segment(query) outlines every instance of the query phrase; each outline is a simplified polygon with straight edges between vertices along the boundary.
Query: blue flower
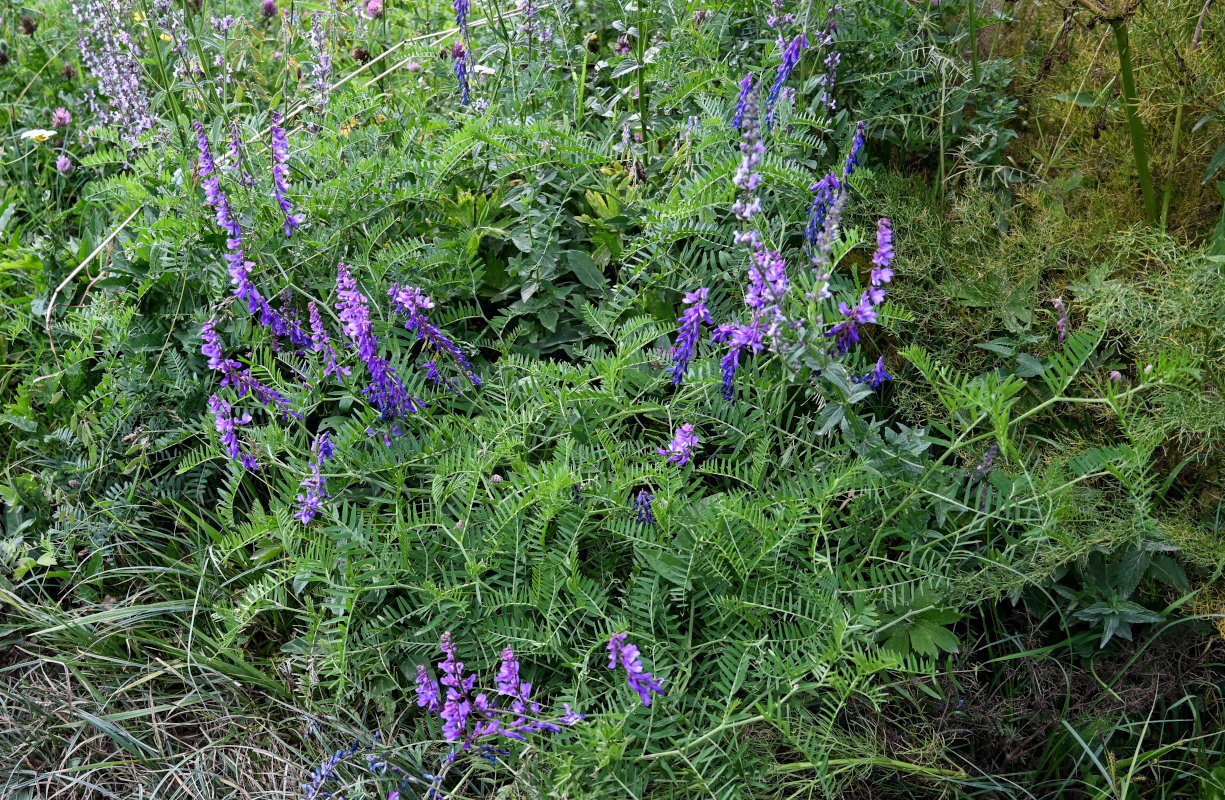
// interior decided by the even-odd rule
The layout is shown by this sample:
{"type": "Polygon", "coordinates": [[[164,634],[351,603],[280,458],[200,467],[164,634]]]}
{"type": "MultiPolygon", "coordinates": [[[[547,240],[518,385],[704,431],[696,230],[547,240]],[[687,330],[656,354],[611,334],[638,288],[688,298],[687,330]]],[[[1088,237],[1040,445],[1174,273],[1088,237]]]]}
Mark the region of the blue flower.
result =
{"type": "Polygon", "coordinates": [[[892,376],[885,371],[884,366],[883,356],[878,359],[875,367],[862,377],[857,377],[852,379],[855,383],[866,382],[874,390],[881,388],[886,381],[892,380],[892,376]]]}
{"type": "Polygon", "coordinates": [[[644,525],[649,524],[654,524],[655,520],[652,513],[651,505],[653,501],[653,496],[645,489],[641,489],[634,502],[634,508],[637,512],[637,522],[644,525]]]}
{"type": "Polygon", "coordinates": [[[739,83],[740,90],[735,113],[732,122],[732,127],[740,129],[744,115],[749,94],[753,85],[753,74],[750,70],[739,83]]]}
{"type": "Polygon", "coordinates": [[[672,383],[679,386],[687,372],[694,349],[699,337],[701,321],[705,321],[708,325],[713,324],[705,303],[709,295],[709,289],[702,287],[683,296],[683,301],[688,307],[682,314],[678,321],[678,332],[675,347],[675,365],[672,371],[672,383]]]}
{"type": "Polygon", "coordinates": [[[609,669],[616,669],[619,663],[626,673],[628,683],[639,695],[643,705],[649,707],[651,702],[651,692],[662,695],[666,694],[661,684],[654,680],[652,673],[645,672],[642,665],[640,652],[636,646],[626,642],[627,634],[619,633],[612,636],[607,647],[610,655],[609,669]]]}
{"type": "Polygon", "coordinates": [[[765,119],[767,128],[772,127],[778,99],[784,83],[798,64],[803,50],[808,48],[808,41],[805,33],[801,32],[795,36],[783,51],[782,60],[777,70],[776,78],[767,97],[765,119]]]}

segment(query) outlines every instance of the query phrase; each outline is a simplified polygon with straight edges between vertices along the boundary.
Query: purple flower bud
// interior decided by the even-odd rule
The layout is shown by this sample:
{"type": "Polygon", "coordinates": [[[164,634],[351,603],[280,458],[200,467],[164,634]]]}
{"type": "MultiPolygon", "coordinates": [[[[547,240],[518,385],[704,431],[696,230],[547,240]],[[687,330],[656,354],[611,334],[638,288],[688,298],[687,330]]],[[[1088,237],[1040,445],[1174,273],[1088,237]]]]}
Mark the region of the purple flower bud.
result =
{"type": "Polygon", "coordinates": [[[65,175],[71,172],[74,167],[71,161],[67,155],[61,154],[57,159],[55,163],[56,170],[61,174],[65,175]]]}
{"type": "Polygon", "coordinates": [[[655,520],[652,513],[651,505],[653,501],[653,496],[645,489],[641,489],[634,502],[634,508],[637,512],[637,523],[643,525],[654,524],[655,520]]]}
{"type": "Polygon", "coordinates": [[[1057,312],[1057,317],[1056,324],[1059,343],[1064,342],[1069,332],[1069,319],[1068,310],[1061,296],[1052,299],[1052,304],[1057,312]]]}
{"type": "Polygon", "coordinates": [[[51,124],[53,128],[59,128],[66,127],[71,121],[71,113],[65,108],[61,107],[57,107],[53,112],[51,119],[51,124]]]}

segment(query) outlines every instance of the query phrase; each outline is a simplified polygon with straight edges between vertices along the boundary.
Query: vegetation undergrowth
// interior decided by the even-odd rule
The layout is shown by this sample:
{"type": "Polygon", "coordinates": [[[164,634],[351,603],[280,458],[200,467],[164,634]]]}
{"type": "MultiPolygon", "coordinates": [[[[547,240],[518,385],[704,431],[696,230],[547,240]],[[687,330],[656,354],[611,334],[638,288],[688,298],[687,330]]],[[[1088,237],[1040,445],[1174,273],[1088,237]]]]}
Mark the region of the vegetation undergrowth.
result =
{"type": "Polygon", "coordinates": [[[1195,0],[1159,4],[849,1],[834,3],[391,2],[36,0],[0,14],[0,163],[0,723],[4,797],[1080,797],[1224,798],[1222,498],[1225,144],[1225,9],[1195,0]]]}

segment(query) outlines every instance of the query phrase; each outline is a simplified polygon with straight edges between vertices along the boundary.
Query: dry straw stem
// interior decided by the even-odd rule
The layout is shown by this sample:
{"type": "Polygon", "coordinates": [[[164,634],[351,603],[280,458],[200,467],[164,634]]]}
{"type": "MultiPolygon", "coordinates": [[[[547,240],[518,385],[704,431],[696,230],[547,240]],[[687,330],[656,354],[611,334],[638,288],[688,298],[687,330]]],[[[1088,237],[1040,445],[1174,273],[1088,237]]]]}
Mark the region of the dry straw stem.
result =
{"type": "Polygon", "coordinates": [[[132,220],[144,208],[143,204],[138,207],[87,256],[54,290],[48,302],[44,320],[52,351],[58,366],[61,365],[54,343],[51,325],[51,320],[57,297],[103,249],[109,245],[112,241],[132,220]]]}

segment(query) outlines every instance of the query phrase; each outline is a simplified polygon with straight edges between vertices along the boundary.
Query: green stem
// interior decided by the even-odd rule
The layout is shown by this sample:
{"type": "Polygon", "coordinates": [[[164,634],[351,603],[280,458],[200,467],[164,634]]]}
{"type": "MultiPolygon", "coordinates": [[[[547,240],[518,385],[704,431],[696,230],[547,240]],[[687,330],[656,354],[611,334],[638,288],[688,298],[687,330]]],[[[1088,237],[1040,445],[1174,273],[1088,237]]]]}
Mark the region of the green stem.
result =
{"type": "Polygon", "coordinates": [[[1114,32],[1119,56],[1124,106],[1130,130],[1136,167],[1144,200],[1146,220],[1151,224],[1157,222],[1157,206],[1150,173],[1144,139],[1144,129],[1137,112],[1138,106],[1138,97],[1136,91],[1126,24],[1124,20],[1111,20],[1109,23],[1114,32]]]}
{"type": "Polygon", "coordinates": [[[637,0],[638,16],[637,58],[638,62],[637,76],[638,96],[638,110],[643,148],[649,154],[649,144],[647,136],[646,120],[648,103],[645,76],[645,55],[647,47],[646,13],[644,9],[647,0],[637,0]]]}
{"type": "MultiPolygon", "coordinates": [[[[831,759],[821,762],[822,767],[857,766],[868,765],[895,769],[899,771],[935,777],[958,779],[964,779],[969,776],[963,771],[934,768],[899,760],[882,757],[831,759]]],[[[820,766],[812,762],[793,762],[774,766],[770,771],[774,773],[783,773],[813,770],[817,770],[820,766]]]]}
{"type": "Polygon", "coordinates": [[[1174,183],[1181,130],[1181,124],[1184,108],[1184,103],[1181,97],[1176,111],[1171,149],[1169,172],[1166,178],[1162,201],[1160,217],[1160,227],[1162,231],[1166,231],[1169,210],[1174,183]]]}
{"type": "Polygon", "coordinates": [[[577,105],[575,115],[575,131],[581,130],[583,111],[584,113],[584,102],[586,78],[588,63],[587,41],[583,42],[583,63],[581,73],[580,84],[577,97],[577,105]]]}
{"type": "Polygon", "coordinates": [[[973,80],[977,83],[980,78],[980,70],[977,49],[977,31],[976,8],[975,0],[968,0],[968,20],[973,80]]]}

